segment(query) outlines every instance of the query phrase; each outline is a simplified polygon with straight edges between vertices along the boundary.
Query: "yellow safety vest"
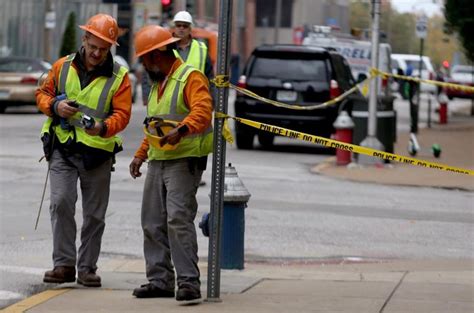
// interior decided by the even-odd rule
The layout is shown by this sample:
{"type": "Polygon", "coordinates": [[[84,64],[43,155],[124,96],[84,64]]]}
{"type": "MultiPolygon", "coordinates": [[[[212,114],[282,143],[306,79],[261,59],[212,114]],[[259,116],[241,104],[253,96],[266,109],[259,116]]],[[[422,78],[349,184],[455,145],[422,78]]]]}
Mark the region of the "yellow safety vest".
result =
{"type": "MultiPolygon", "coordinates": [[[[183,62],[168,79],[165,89],[159,100],[157,96],[159,88],[158,82],[152,85],[147,108],[147,115],[149,118],[154,117],[180,122],[189,114],[189,110],[184,101],[184,90],[189,74],[197,69],[183,62]]],[[[183,137],[174,150],[161,150],[150,145],[148,151],[148,160],[170,160],[188,157],[200,157],[205,156],[212,152],[213,146],[213,129],[211,125],[203,133],[187,135],[183,137]]]]}
{"type": "Polygon", "coordinates": [[[185,63],[191,65],[200,71],[200,72],[205,73],[205,66],[207,54],[208,49],[205,43],[194,39],[192,39],[190,50],[186,60],[182,60],[182,59],[178,51],[174,50],[175,56],[180,59],[185,63]]]}
{"type": "Polygon", "coordinates": [[[110,78],[101,76],[93,80],[89,85],[82,89],[77,71],[72,65],[75,54],[68,55],[65,61],[61,68],[57,89],[60,94],[65,94],[67,99],[77,101],[79,112],[68,119],[68,123],[74,127],[74,129],[68,130],[62,129],[60,125],[51,125],[53,120],[50,116],[43,125],[41,135],[45,133],[49,133],[51,126],[59,141],[64,144],[70,139],[82,143],[90,147],[104,150],[112,153],[117,146],[122,146],[122,139],[118,136],[114,136],[109,138],[105,138],[98,136],[91,136],[86,133],[80,122],[83,114],[87,114],[100,122],[109,116],[112,98],[120,86],[124,77],[128,71],[125,67],[121,66],[114,61],[113,74],[110,78]]]}

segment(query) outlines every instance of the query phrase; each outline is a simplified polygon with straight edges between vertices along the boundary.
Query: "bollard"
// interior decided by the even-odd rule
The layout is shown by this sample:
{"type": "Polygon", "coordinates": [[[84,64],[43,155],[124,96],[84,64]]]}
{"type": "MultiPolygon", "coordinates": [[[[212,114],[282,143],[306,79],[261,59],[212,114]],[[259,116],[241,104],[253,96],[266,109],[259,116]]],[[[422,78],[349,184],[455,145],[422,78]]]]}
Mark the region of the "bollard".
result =
{"type": "MultiPolygon", "coordinates": [[[[347,143],[352,143],[354,124],[351,118],[346,111],[341,111],[338,116],[333,125],[336,128],[335,139],[336,140],[347,143]]],[[[351,161],[351,152],[346,150],[336,149],[336,165],[348,165],[351,161]]]]}
{"type": "Polygon", "coordinates": [[[439,108],[438,112],[439,116],[439,124],[447,124],[448,120],[448,98],[445,92],[444,87],[442,91],[440,94],[438,99],[439,103],[439,108]]]}
{"type": "MultiPolygon", "coordinates": [[[[233,166],[229,163],[225,170],[224,190],[223,221],[221,247],[221,269],[244,269],[244,243],[245,221],[244,211],[250,198],[250,194],[238,176],[237,172],[233,166]]],[[[210,232],[209,214],[205,213],[199,225],[205,237],[208,237],[210,232]]]]}

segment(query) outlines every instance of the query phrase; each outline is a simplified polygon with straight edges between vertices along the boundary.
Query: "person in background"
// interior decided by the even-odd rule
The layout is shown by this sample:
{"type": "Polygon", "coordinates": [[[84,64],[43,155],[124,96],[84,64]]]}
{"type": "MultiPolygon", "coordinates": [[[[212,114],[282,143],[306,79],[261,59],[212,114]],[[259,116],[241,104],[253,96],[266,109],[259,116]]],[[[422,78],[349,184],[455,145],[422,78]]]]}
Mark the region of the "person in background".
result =
{"type": "Polygon", "coordinates": [[[197,247],[197,236],[194,222],[197,212],[196,194],[202,174],[206,167],[208,154],[212,152],[213,141],[212,120],[212,102],[207,78],[199,71],[176,57],[174,50],[180,38],[174,38],[168,30],[156,25],[148,25],[139,30],[135,37],[135,49],[137,57],[141,57],[153,83],[151,89],[147,110],[146,126],[155,130],[159,137],[145,136],[130,165],[130,173],[133,178],[141,177],[140,167],[148,159],[148,168],[144,188],[141,213],[141,219],[144,236],[144,252],[146,263],[146,275],[149,283],[135,289],[132,294],[138,298],[165,297],[174,297],[182,303],[191,303],[201,300],[197,247]],[[175,295],[175,282],[179,287],[175,295]]]}
{"type": "Polygon", "coordinates": [[[173,36],[181,39],[177,44],[177,48],[175,51],[175,55],[183,60],[184,62],[193,66],[204,74],[210,80],[214,78],[213,66],[208,52],[208,48],[205,43],[194,39],[191,34],[193,25],[193,20],[191,14],[186,11],[181,11],[176,13],[173,19],[174,29],[173,36]]]}
{"type": "Polygon", "coordinates": [[[96,273],[102,238],[105,226],[105,216],[109,199],[111,174],[115,152],[122,151],[122,140],[116,135],[128,125],[131,114],[132,92],[126,68],[113,61],[110,50],[112,46],[117,44],[118,26],[114,18],[105,14],[99,14],[90,18],[86,24],[79,27],[85,31],[79,51],[56,61],[41,87],[36,92],[37,107],[48,117],[41,131],[45,155],[49,163],[51,190],[50,209],[53,237],[53,269],[45,273],[43,281],[49,283],[63,283],[76,281],[76,265],[78,273],[77,283],[89,287],[101,287],[101,278],[96,273]],[[82,195],[82,212],[81,245],[76,252],[76,234],[77,230],[75,218],[78,179],[82,195]]]}
{"type": "MultiPolygon", "coordinates": [[[[416,96],[417,98],[417,93],[419,88],[419,84],[414,81],[407,81],[408,94],[408,98],[410,106],[410,117],[411,121],[410,126],[410,132],[416,134],[418,133],[418,110],[419,112],[416,96]]],[[[414,69],[412,63],[407,63],[406,73],[405,74],[410,77],[413,76],[414,69]]]]}

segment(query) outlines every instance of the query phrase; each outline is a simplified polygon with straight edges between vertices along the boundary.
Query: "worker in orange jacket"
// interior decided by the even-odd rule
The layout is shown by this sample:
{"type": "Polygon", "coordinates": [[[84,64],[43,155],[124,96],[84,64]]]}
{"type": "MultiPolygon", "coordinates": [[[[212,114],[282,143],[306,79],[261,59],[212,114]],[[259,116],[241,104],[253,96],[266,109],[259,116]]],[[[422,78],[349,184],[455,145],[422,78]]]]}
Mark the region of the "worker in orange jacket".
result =
{"type": "Polygon", "coordinates": [[[197,189],[207,162],[207,156],[212,150],[213,141],[212,124],[212,102],[207,78],[200,71],[177,58],[174,53],[179,38],[174,38],[168,30],[156,25],[149,25],[139,30],[135,37],[136,57],[142,57],[144,65],[153,81],[148,103],[145,130],[146,134],[130,165],[130,173],[133,178],[141,177],[140,166],[148,159],[148,167],[142,202],[141,218],[144,237],[144,252],[146,263],[146,275],[149,283],[135,289],[133,293],[137,298],[164,297],[174,297],[182,303],[199,302],[201,298],[197,249],[197,236],[194,222],[198,206],[196,198],[197,189]],[[179,286],[175,296],[175,282],[179,286]]]}
{"type": "Polygon", "coordinates": [[[46,158],[49,163],[51,190],[51,200],[50,209],[53,237],[53,269],[45,273],[43,281],[50,283],[61,283],[76,281],[76,265],[78,274],[77,282],[87,287],[101,287],[101,278],[96,273],[102,238],[105,226],[105,215],[109,199],[111,172],[115,154],[122,149],[122,139],[116,135],[126,127],[130,119],[132,98],[131,86],[126,68],[115,62],[110,51],[112,45],[117,44],[118,26],[114,18],[105,14],[99,14],[90,18],[86,24],[79,27],[85,31],[79,51],[56,61],[41,87],[36,92],[37,107],[48,117],[41,132],[46,158]],[[75,243],[76,237],[75,206],[77,199],[77,183],[79,179],[82,194],[83,222],[81,233],[81,244],[77,252],[75,243]]]}

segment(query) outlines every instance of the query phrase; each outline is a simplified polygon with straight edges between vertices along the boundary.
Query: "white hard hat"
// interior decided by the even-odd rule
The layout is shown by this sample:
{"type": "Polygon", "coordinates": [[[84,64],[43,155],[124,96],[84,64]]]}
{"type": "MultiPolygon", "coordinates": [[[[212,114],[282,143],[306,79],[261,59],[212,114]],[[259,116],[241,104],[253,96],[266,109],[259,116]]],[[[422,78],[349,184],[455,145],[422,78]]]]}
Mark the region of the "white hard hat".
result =
{"type": "Polygon", "coordinates": [[[174,17],[173,22],[173,23],[180,22],[184,22],[193,25],[193,21],[192,17],[190,13],[186,11],[178,11],[174,17]]]}

